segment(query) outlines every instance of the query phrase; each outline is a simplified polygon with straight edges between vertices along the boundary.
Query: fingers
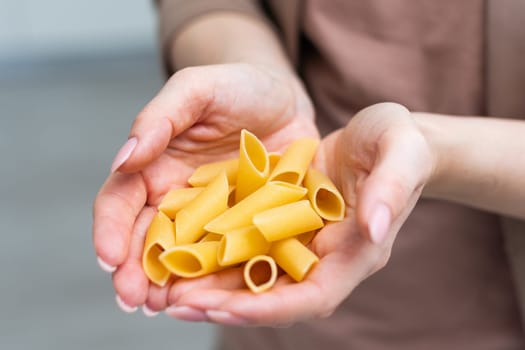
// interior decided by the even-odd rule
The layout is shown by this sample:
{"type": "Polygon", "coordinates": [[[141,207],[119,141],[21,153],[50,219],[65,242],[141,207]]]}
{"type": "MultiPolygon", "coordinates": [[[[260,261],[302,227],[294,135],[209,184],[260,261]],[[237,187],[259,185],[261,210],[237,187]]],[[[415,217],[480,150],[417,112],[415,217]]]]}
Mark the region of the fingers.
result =
{"type": "Polygon", "coordinates": [[[123,304],[128,306],[123,308],[126,312],[135,311],[137,306],[141,305],[145,302],[148,295],[148,287],[149,283],[147,278],[143,271],[141,262],[142,258],[144,239],[147,230],[156,211],[152,208],[147,207],[138,216],[134,226],[128,255],[124,263],[119,266],[117,270],[113,275],[113,282],[117,295],[120,300],[119,304],[123,304]]]}
{"type": "MultiPolygon", "coordinates": [[[[375,132],[370,135],[369,145],[374,145],[373,163],[368,174],[364,173],[357,181],[357,219],[364,232],[368,234],[371,241],[378,244],[384,242],[390,232],[397,232],[400,226],[399,221],[403,221],[414,206],[422,187],[430,175],[431,171],[431,161],[429,147],[424,137],[418,130],[406,109],[390,104],[387,109],[383,106],[376,112],[373,106],[368,109],[370,119],[381,115],[383,120],[375,128],[375,132]],[[397,224],[397,230],[392,227],[393,222],[397,224]]],[[[357,130],[352,130],[355,135],[357,130]]]]}
{"type": "Polygon", "coordinates": [[[123,263],[127,256],[131,235],[136,218],[146,202],[146,189],[142,178],[140,174],[117,174],[111,175],[103,186],[95,199],[93,211],[93,238],[95,250],[100,263],[106,270],[110,272],[123,263]]]}

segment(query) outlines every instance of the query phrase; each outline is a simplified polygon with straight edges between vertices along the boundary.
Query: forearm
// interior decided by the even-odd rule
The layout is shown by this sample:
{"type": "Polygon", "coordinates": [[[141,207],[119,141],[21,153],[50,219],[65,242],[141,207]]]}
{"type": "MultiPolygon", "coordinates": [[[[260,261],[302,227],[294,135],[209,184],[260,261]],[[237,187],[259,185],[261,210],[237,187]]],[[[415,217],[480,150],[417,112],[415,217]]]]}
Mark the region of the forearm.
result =
{"type": "Polygon", "coordinates": [[[494,212],[521,218],[525,218],[525,122],[521,121],[490,118],[459,117],[414,113],[415,119],[435,151],[436,159],[434,173],[424,191],[424,196],[457,202],[494,212]]]}
{"type": "Polygon", "coordinates": [[[267,65],[280,70],[293,71],[285,55],[281,44],[272,28],[262,20],[241,14],[225,12],[217,12],[201,16],[190,22],[174,39],[171,48],[172,65],[176,70],[189,66],[223,63],[243,62],[267,65]]]}

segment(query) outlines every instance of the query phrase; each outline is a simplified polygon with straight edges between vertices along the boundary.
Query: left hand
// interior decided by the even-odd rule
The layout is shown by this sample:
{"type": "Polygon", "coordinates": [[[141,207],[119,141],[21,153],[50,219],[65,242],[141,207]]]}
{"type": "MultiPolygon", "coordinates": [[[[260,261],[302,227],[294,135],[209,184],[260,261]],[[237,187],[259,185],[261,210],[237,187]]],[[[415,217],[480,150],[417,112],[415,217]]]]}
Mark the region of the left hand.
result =
{"type": "Polygon", "coordinates": [[[196,279],[176,281],[169,292],[167,313],[178,318],[193,321],[209,321],[233,325],[256,325],[285,326],[300,321],[329,316],[360,282],[383,267],[387,263],[396,234],[413,208],[424,186],[431,176],[434,168],[434,157],[429,145],[407,109],[397,104],[383,103],[366,108],[357,114],[344,129],[336,131],[323,140],[315,166],[329,175],[341,191],[346,202],[346,215],[343,221],[326,225],[317,235],[310,247],[321,260],[301,283],[295,283],[287,276],[281,276],[272,290],[256,295],[243,288],[242,271],[230,270],[196,279]]]}

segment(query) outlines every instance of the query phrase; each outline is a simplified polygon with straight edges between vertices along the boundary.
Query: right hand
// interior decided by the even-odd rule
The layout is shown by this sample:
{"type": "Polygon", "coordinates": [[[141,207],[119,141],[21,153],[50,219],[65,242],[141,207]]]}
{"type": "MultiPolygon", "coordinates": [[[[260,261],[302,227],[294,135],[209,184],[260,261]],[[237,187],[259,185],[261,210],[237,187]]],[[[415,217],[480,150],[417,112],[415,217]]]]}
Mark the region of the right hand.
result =
{"type": "Polygon", "coordinates": [[[154,99],[140,112],[132,126],[128,141],[121,149],[113,162],[112,171],[96,197],[93,212],[93,239],[97,257],[107,271],[113,271],[114,286],[120,303],[130,311],[143,304],[150,310],[157,311],[166,308],[169,285],[162,288],[150,285],[142,269],[141,260],[145,232],[163,195],[171,189],[186,186],[186,180],[196,167],[205,163],[236,156],[238,152],[240,130],[245,128],[257,135],[270,151],[281,151],[294,139],[305,137],[320,137],[314,123],[313,107],[300,81],[290,72],[272,70],[268,67],[237,63],[186,68],[174,74],[154,99]]]}

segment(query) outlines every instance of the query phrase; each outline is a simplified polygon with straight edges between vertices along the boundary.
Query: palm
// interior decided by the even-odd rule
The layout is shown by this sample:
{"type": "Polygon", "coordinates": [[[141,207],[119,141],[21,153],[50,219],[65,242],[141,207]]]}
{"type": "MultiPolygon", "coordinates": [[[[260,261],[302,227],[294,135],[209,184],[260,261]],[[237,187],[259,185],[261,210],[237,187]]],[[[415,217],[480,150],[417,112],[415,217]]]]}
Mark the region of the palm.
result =
{"type": "Polygon", "coordinates": [[[139,305],[145,302],[161,307],[166,306],[166,288],[149,287],[140,262],[144,234],[161,198],[170,188],[186,187],[186,180],[196,167],[201,164],[235,156],[238,151],[240,130],[246,128],[257,134],[270,150],[280,150],[297,137],[319,137],[313,122],[312,110],[308,99],[300,87],[294,83],[286,83],[267,73],[264,69],[243,65],[226,65],[196,69],[173,78],[138,118],[138,124],[142,127],[160,114],[169,115],[191,115],[191,120],[175,120],[174,116],[170,121],[172,127],[185,123],[160,154],[143,166],[139,172],[125,173],[118,172],[110,175],[97,197],[94,208],[94,242],[97,255],[110,264],[119,267],[114,276],[114,284],[118,294],[129,305],[139,305]],[[192,86],[191,82],[204,77],[213,83],[192,86]],[[165,97],[172,95],[179,100],[178,106],[165,97]]]}

